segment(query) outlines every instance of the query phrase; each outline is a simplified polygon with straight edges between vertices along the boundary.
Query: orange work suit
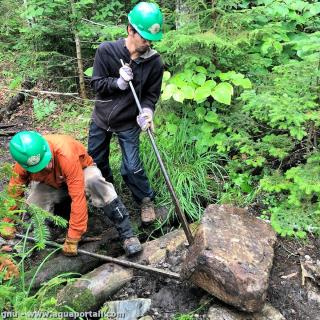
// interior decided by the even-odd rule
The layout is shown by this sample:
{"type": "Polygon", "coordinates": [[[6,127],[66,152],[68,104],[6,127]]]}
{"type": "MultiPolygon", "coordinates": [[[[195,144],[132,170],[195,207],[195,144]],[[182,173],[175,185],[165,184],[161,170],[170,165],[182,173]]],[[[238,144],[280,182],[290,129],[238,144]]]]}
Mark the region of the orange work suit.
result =
{"type": "Polygon", "coordinates": [[[19,186],[28,185],[31,181],[35,181],[43,183],[57,189],[66,186],[71,200],[71,209],[69,222],[68,237],[78,240],[87,229],[88,215],[87,203],[85,191],[85,185],[83,169],[88,167],[94,165],[93,161],[87,152],[85,147],[81,143],[70,136],[64,135],[43,135],[49,145],[52,155],[52,163],[53,167],[50,169],[46,168],[38,173],[32,173],[27,171],[16,162],[14,166],[14,172],[16,175],[11,178],[9,184],[9,190],[13,191],[13,196],[17,197],[23,195],[23,191],[19,190],[19,186]]]}

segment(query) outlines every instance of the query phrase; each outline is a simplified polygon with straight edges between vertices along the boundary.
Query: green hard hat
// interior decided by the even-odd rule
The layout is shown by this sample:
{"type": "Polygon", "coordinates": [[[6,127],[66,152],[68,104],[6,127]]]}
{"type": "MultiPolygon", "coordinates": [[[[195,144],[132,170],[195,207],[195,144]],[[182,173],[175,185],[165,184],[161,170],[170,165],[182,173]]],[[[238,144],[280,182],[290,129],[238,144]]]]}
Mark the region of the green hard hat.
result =
{"type": "Polygon", "coordinates": [[[129,23],[131,24],[144,39],[151,41],[157,41],[161,40],[163,35],[162,31],[163,19],[162,13],[157,5],[153,3],[144,2],[140,2],[131,10],[128,16],[129,23]]]}
{"type": "Polygon", "coordinates": [[[37,132],[33,131],[23,131],[14,135],[9,144],[9,149],[13,159],[17,161],[24,169],[32,173],[38,172],[45,168],[51,160],[52,156],[49,145],[42,135],[37,132]]]}

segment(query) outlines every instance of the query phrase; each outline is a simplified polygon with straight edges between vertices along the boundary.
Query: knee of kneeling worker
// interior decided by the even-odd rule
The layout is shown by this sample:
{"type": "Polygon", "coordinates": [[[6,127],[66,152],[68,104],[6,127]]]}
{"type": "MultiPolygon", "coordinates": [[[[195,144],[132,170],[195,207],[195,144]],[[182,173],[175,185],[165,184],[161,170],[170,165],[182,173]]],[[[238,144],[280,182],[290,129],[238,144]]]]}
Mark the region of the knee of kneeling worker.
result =
{"type": "Polygon", "coordinates": [[[85,172],[85,184],[87,189],[95,190],[98,186],[100,182],[101,179],[103,179],[101,172],[95,167],[91,167],[93,168],[87,168],[85,172]]]}

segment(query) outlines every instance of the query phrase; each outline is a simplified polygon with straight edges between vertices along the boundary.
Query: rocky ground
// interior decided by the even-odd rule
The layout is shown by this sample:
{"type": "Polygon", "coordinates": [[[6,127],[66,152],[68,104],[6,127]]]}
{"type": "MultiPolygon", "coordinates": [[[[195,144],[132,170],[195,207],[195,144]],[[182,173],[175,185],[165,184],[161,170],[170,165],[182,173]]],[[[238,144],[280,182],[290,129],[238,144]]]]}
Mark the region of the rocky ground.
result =
{"type": "MultiPolygon", "coordinates": [[[[275,247],[275,255],[268,292],[267,301],[280,312],[288,320],[315,320],[320,319],[320,300],[319,279],[311,273],[306,271],[303,266],[306,261],[320,262],[320,240],[311,236],[305,241],[299,241],[295,239],[288,239],[278,238],[275,247]]],[[[124,287],[112,296],[109,300],[122,300],[134,298],[142,298],[151,299],[151,305],[146,314],[155,319],[173,319],[176,314],[191,313],[194,319],[215,319],[206,315],[209,307],[218,303],[217,299],[209,295],[204,291],[189,283],[185,283],[155,275],[151,275],[141,271],[134,271],[134,276],[124,287]]],[[[14,128],[0,129],[0,163],[11,161],[7,147],[10,136],[4,136],[5,132],[33,129],[38,129],[33,127],[31,106],[28,102],[22,106],[10,117],[4,116],[0,124],[14,124],[14,128]]],[[[157,266],[179,273],[181,260],[185,253],[183,249],[175,253],[157,266]]],[[[218,319],[241,319],[230,315],[218,319]]],[[[0,108],[5,106],[4,99],[0,103],[0,108]]],[[[39,128],[43,130],[50,130],[50,128],[39,128]]],[[[256,319],[248,317],[244,319],[256,319]]]]}

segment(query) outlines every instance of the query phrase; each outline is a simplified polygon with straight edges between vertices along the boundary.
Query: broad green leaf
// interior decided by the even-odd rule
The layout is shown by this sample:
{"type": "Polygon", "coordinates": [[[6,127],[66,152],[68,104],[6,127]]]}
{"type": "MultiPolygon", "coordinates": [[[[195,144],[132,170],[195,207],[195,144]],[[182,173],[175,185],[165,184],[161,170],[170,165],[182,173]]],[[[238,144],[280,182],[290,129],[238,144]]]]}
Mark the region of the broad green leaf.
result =
{"type": "Polygon", "coordinates": [[[228,138],[227,137],[225,134],[220,132],[221,133],[217,133],[213,138],[213,144],[216,145],[218,152],[225,152],[226,150],[226,142],[228,138]]]}
{"type": "Polygon", "coordinates": [[[194,99],[198,102],[204,101],[205,99],[211,95],[211,91],[210,87],[200,87],[195,90],[194,99]]]}
{"type": "Polygon", "coordinates": [[[181,73],[182,76],[185,81],[190,82],[191,82],[192,79],[194,74],[193,75],[193,71],[191,69],[187,69],[182,72],[184,73],[181,73]]]}
{"type": "Polygon", "coordinates": [[[242,79],[240,78],[236,78],[238,79],[233,79],[232,81],[234,85],[244,87],[242,88],[247,89],[252,88],[252,84],[250,80],[247,78],[242,79]]]}
{"type": "Polygon", "coordinates": [[[169,80],[169,79],[171,76],[170,72],[168,71],[164,71],[163,76],[163,81],[165,81],[169,80]]]}
{"type": "Polygon", "coordinates": [[[179,87],[182,88],[182,87],[187,85],[187,83],[185,81],[183,74],[179,73],[180,74],[176,74],[171,78],[170,83],[174,84],[179,87]]]}
{"type": "Polygon", "coordinates": [[[207,146],[200,141],[198,141],[200,140],[196,141],[195,147],[198,154],[203,154],[207,152],[208,150],[208,146],[207,146]]]}
{"type": "MultiPolygon", "coordinates": [[[[236,74],[236,72],[234,71],[230,71],[225,73],[221,73],[220,72],[219,77],[222,81],[230,80],[234,78],[235,78],[236,74]]],[[[241,75],[242,77],[244,76],[242,75],[241,75]]]]}
{"type": "Polygon", "coordinates": [[[172,84],[168,84],[170,85],[164,86],[163,92],[161,96],[162,101],[163,100],[167,100],[171,98],[173,94],[177,91],[177,89],[176,85],[172,84]]]}
{"type": "Polygon", "coordinates": [[[201,131],[205,133],[207,133],[212,132],[215,128],[215,126],[207,122],[206,122],[202,124],[200,128],[201,131]]]}
{"type": "Polygon", "coordinates": [[[195,69],[197,72],[202,73],[206,75],[207,74],[207,70],[203,67],[201,66],[197,66],[195,69]]]}
{"type": "Polygon", "coordinates": [[[84,71],[84,74],[89,77],[92,77],[93,71],[93,67],[90,67],[84,71]]]}
{"type": "Polygon", "coordinates": [[[195,91],[193,87],[189,86],[185,86],[181,88],[182,91],[185,99],[194,99],[194,97],[195,91]]]}
{"type": "Polygon", "coordinates": [[[200,86],[201,86],[205,83],[206,79],[206,76],[204,74],[200,73],[197,74],[192,77],[192,81],[200,86]]]}
{"type": "Polygon", "coordinates": [[[224,104],[230,105],[231,103],[231,97],[233,94],[233,89],[232,85],[226,82],[221,82],[223,83],[220,83],[213,89],[212,94],[213,98],[217,101],[224,104]]]}
{"type": "Polygon", "coordinates": [[[180,90],[178,90],[173,93],[173,98],[174,100],[182,103],[185,97],[184,96],[183,92],[180,90]]]}
{"type": "Polygon", "coordinates": [[[195,109],[196,116],[197,116],[199,120],[202,120],[204,117],[206,113],[206,109],[202,106],[200,106],[195,109]]]}
{"type": "Polygon", "coordinates": [[[210,90],[214,88],[216,86],[216,82],[215,81],[210,79],[211,80],[208,80],[204,83],[202,87],[206,87],[210,88],[210,90]]]}
{"type": "Polygon", "coordinates": [[[214,139],[211,132],[201,132],[198,136],[199,141],[203,144],[203,145],[208,146],[210,147],[214,145],[214,139]]]}
{"type": "Polygon", "coordinates": [[[211,123],[216,123],[220,122],[219,119],[218,115],[214,112],[213,111],[209,111],[205,117],[205,120],[211,123]]]}
{"type": "Polygon", "coordinates": [[[208,68],[207,69],[208,72],[211,73],[215,73],[216,69],[216,66],[214,64],[210,64],[208,68]]]}

